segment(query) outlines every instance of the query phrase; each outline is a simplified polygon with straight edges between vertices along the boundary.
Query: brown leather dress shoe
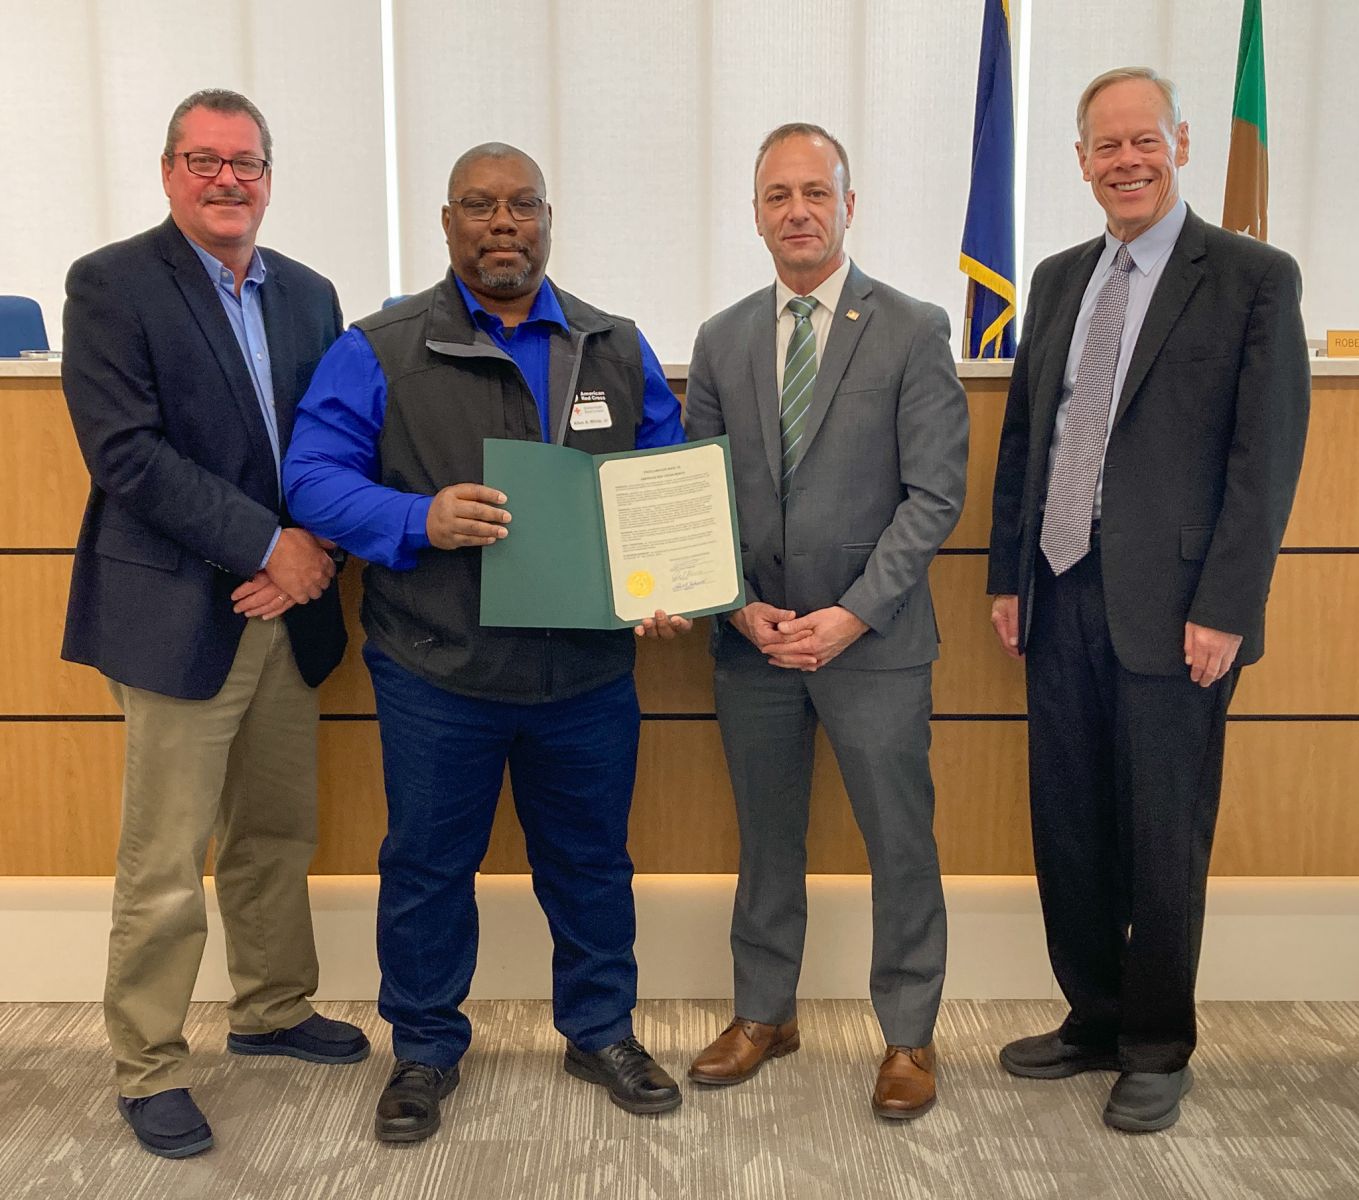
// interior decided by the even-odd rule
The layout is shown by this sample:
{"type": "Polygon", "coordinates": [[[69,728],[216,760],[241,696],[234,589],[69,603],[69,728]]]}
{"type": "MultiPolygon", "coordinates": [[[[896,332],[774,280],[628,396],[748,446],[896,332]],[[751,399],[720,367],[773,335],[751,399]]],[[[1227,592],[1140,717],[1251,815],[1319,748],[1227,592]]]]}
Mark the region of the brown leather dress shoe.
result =
{"type": "Polygon", "coordinates": [[[933,1042],[924,1047],[887,1046],[885,1057],[879,1069],[876,1085],[872,1097],[872,1106],[875,1113],[884,1118],[906,1120],[920,1118],[936,1104],[935,1068],[936,1058],[933,1042]]]}
{"type": "Polygon", "coordinates": [[[756,1022],[736,1017],[720,1036],[695,1058],[687,1074],[693,1082],[714,1086],[730,1086],[751,1078],[766,1059],[781,1057],[800,1049],[800,1039],[796,1019],[777,1025],[756,1022]]]}

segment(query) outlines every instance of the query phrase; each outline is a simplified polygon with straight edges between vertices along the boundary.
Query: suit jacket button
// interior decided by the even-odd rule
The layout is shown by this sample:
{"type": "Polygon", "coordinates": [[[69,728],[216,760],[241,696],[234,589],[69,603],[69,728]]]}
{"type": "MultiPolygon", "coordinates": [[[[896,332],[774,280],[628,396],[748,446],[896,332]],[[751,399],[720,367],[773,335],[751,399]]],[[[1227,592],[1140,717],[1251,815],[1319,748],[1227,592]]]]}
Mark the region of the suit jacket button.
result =
{"type": "Polygon", "coordinates": [[[776,553],[773,557],[773,561],[775,565],[782,566],[782,556],[776,553]]]}

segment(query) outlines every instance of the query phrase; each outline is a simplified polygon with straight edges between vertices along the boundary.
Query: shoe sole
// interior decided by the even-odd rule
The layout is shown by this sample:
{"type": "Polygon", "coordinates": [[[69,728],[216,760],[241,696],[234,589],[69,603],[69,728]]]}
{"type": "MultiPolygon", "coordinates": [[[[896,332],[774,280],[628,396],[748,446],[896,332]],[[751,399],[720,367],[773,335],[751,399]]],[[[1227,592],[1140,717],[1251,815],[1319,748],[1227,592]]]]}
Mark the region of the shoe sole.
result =
{"type": "MultiPolygon", "coordinates": [[[[426,1140],[441,1128],[441,1111],[437,1103],[432,1120],[428,1126],[422,1126],[411,1129],[403,1129],[384,1132],[380,1117],[375,1117],[374,1126],[374,1134],[377,1141],[393,1144],[410,1144],[426,1140]]],[[[456,1089],[460,1080],[460,1075],[444,1079],[438,1091],[438,1098],[441,1102],[456,1089]]]]}
{"type": "Polygon", "coordinates": [[[371,1051],[371,1046],[365,1046],[359,1050],[346,1055],[324,1055],[291,1047],[275,1044],[257,1046],[235,1042],[228,1038],[227,1049],[229,1053],[244,1056],[282,1056],[323,1065],[340,1065],[358,1062],[367,1058],[371,1051]]]}
{"type": "Polygon", "coordinates": [[[1103,1120],[1106,1125],[1122,1132],[1133,1134],[1158,1132],[1174,1125],[1180,1118],[1180,1106],[1177,1100],[1173,1108],[1164,1116],[1151,1120],[1142,1120],[1105,1109],[1103,1120]]]}
{"type": "Polygon", "coordinates": [[[606,1078],[602,1077],[588,1066],[577,1061],[568,1055],[563,1060],[564,1071],[568,1074],[583,1081],[606,1088],[611,1101],[617,1106],[634,1115],[652,1115],[667,1112],[679,1107],[682,1103],[683,1095],[677,1095],[672,1099],[653,1101],[626,1101],[615,1094],[606,1078]]]}
{"type": "Polygon", "coordinates": [[[1192,1090],[1193,1082],[1192,1072],[1187,1078],[1184,1088],[1173,1106],[1165,1115],[1149,1120],[1143,1120],[1110,1108],[1106,1106],[1103,1116],[1106,1125],[1122,1132],[1134,1134],[1159,1132],[1172,1126],[1178,1122],[1181,1112],[1179,1101],[1192,1090]]]}
{"type": "Polygon", "coordinates": [[[214,1145],[214,1138],[210,1135],[202,1140],[185,1146],[174,1148],[163,1148],[152,1145],[138,1136],[137,1140],[143,1149],[156,1156],[168,1159],[180,1159],[189,1157],[211,1149],[214,1145]]]}
{"type": "Polygon", "coordinates": [[[874,1112],[878,1117],[890,1120],[905,1121],[916,1120],[925,1115],[933,1109],[937,1102],[937,1097],[931,1097],[927,1102],[913,1109],[897,1109],[882,1107],[870,1100],[874,1112]]]}
{"type": "Polygon", "coordinates": [[[763,1055],[751,1069],[741,1074],[733,1076],[712,1076],[698,1073],[692,1067],[686,1076],[693,1082],[710,1087],[724,1087],[737,1085],[753,1078],[767,1061],[786,1056],[800,1050],[800,1040],[793,1040],[782,1044],[763,1055]]]}
{"type": "Polygon", "coordinates": [[[1099,1057],[1083,1060],[1078,1060],[1045,1066],[1029,1066],[1012,1062],[1002,1049],[999,1055],[1000,1064],[1009,1073],[1017,1077],[1047,1080],[1067,1078],[1091,1071],[1116,1071],[1120,1069],[1116,1056],[1099,1057]]]}
{"type": "Polygon", "coordinates": [[[416,1143],[427,1139],[437,1132],[441,1126],[441,1116],[436,1112],[435,1119],[426,1127],[421,1127],[411,1130],[383,1131],[379,1120],[375,1119],[374,1130],[375,1138],[380,1142],[399,1145],[416,1143]]]}

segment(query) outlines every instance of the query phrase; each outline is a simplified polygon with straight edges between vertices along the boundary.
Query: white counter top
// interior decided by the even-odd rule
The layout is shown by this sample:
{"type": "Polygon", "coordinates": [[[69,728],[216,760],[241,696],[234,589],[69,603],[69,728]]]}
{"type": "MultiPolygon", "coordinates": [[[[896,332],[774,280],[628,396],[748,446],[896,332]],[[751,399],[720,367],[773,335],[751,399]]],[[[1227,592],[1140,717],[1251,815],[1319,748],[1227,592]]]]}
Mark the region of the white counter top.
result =
{"type": "Polygon", "coordinates": [[[0,378],[31,378],[60,377],[61,361],[0,358],[0,378]]]}
{"type": "MultiPolygon", "coordinates": [[[[61,361],[16,359],[0,359],[0,378],[60,378],[61,361]]],[[[1009,378],[1012,366],[1012,360],[968,360],[955,363],[960,378],[1009,378]]],[[[1321,358],[1310,359],[1312,377],[1359,377],[1359,358],[1321,358]]],[[[662,364],[669,380],[683,380],[687,378],[687,364],[662,364]]]]}
{"type": "MultiPolygon", "coordinates": [[[[955,362],[957,373],[961,379],[978,378],[1009,378],[1014,360],[963,360],[955,362]]],[[[1321,358],[1310,358],[1311,373],[1314,378],[1330,376],[1347,377],[1359,377],[1359,358],[1321,358]]],[[[687,364],[662,364],[667,377],[670,381],[687,379],[687,364]]]]}

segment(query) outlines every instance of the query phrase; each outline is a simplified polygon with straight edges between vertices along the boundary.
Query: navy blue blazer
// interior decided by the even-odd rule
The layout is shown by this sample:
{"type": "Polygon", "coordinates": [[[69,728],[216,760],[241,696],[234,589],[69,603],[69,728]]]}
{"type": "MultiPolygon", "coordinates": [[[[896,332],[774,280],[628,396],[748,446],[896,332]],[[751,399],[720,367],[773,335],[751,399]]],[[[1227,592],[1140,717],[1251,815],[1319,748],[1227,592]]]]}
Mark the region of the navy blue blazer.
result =
{"type": "MultiPolygon", "coordinates": [[[[231,591],[258,570],[277,526],[292,524],[282,504],[269,437],[241,351],[208,273],[190,244],[169,218],[161,226],[76,260],[66,279],[62,381],[73,424],[92,482],[75,553],[62,658],[86,664],[125,684],[180,698],[206,700],[221,690],[247,619],[232,612],[231,591]]],[[[335,289],[323,276],[273,251],[260,249],[267,271],[261,291],[281,449],[287,451],[295,409],[318,361],[343,328],[335,289]]],[[[346,639],[336,582],[318,600],[288,610],[284,618],[300,672],[309,685],[318,685],[341,659],[346,639]]]]}

